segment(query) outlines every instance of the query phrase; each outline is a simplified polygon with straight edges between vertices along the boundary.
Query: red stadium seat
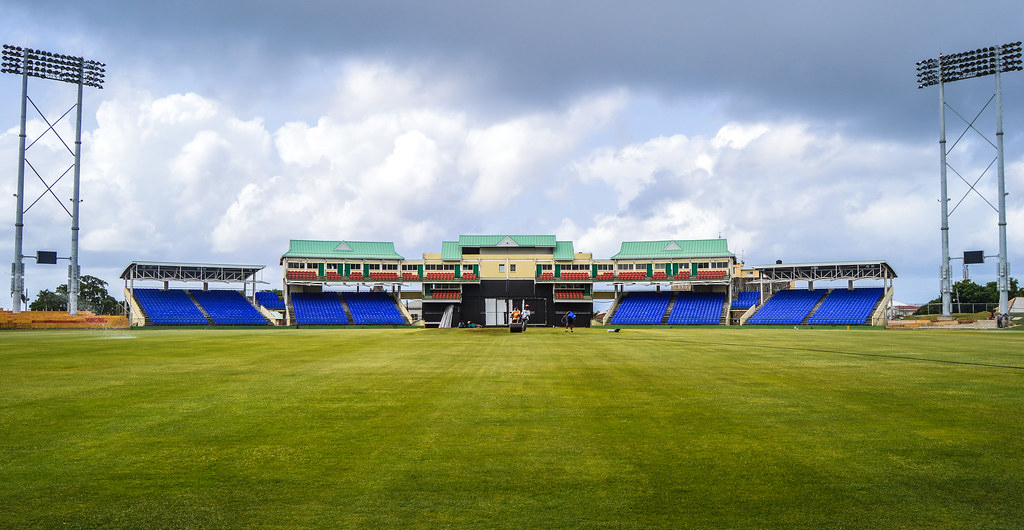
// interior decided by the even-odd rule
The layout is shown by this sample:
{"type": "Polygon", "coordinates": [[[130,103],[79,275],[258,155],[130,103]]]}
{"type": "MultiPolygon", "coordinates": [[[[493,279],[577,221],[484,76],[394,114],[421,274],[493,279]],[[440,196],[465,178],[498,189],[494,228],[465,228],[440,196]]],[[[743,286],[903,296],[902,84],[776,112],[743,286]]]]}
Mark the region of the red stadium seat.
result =
{"type": "Polygon", "coordinates": [[[618,278],[621,280],[633,281],[642,280],[646,278],[646,272],[640,271],[623,271],[618,274],[618,278]]]}

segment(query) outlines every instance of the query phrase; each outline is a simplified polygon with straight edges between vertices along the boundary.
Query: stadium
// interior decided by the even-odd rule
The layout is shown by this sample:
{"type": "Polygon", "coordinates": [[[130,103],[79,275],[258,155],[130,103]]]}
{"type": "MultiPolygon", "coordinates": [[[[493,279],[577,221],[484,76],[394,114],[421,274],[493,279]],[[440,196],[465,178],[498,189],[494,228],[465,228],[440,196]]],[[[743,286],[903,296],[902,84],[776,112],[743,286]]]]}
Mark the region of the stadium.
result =
{"type": "Polygon", "coordinates": [[[425,253],[421,259],[408,260],[396,252],[394,242],[291,240],[280,261],[283,273],[281,295],[260,289],[254,278],[264,266],[184,263],[133,262],[122,272],[132,325],[284,325],[288,326],[413,325],[414,318],[402,300],[418,300],[425,327],[451,327],[460,323],[486,327],[507,326],[516,308],[531,307],[530,327],[561,326],[567,313],[577,315],[582,326],[589,327],[595,315],[595,300],[612,302],[597,323],[612,325],[884,325],[896,275],[886,261],[870,261],[763,265],[744,270],[724,239],[635,241],[621,242],[620,251],[609,258],[595,259],[591,253],[575,251],[573,241],[560,241],[553,235],[462,235],[455,241],[443,241],[440,253],[425,253]],[[246,287],[238,291],[208,289],[211,282],[241,283],[246,287]],[[171,282],[202,282],[203,289],[170,289],[171,282]],[[823,283],[847,282],[838,288],[821,288],[823,283]],[[856,282],[871,282],[872,287],[854,287],[856,282]],[[162,288],[145,287],[153,282],[162,282],[162,288]],[[797,282],[806,282],[806,289],[796,289],[797,282]]]}

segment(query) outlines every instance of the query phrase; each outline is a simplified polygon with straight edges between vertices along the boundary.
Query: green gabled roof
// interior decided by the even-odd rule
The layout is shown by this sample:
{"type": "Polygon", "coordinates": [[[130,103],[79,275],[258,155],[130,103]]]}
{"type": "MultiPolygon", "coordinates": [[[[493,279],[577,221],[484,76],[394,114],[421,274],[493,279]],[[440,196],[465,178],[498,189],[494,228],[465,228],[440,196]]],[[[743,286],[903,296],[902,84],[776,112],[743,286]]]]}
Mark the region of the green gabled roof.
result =
{"type": "Polygon", "coordinates": [[[610,259],[688,258],[702,258],[734,256],[728,249],[726,239],[709,239],[707,240],[671,240],[622,242],[618,253],[610,259]]]}
{"type": "Polygon", "coordinates": [[[532,247],[556,247],[555,235],[460,235],[458,244],[463,247],[490,247],[509,246],[532,247]]]}
{"type": "Polygon", "coordinates": [[[442,260],[461,260],[462,256],[462,251],[458,241],[443,241],[441,255],[442,260]]]}
{"type": "Polygon", "coordinates": [[[340,259],[379,259],[400,260],[405,259],[395,251],[393,242],[338,241],[299,240],[290,240],[289,249],[282,257],[287,258],[317,258],[340,259]]]}
{"type": "Polygon", "coordinates": [[[554,252],[553,259],[558,260],[574,260],[574,249],[573,242],[569,241],[556,241],[554,252]]]}

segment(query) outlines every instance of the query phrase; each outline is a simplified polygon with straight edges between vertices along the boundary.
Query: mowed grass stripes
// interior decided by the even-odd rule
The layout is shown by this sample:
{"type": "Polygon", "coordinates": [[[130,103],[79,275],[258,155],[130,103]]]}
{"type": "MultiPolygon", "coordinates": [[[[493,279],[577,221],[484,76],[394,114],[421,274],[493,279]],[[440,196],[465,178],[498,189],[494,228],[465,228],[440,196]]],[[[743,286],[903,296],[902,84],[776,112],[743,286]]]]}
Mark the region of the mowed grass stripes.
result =
{"type": "Polygon", "coordinates": [[[577,330],[536,330],[514,335],[502,330],[187,330],[108,332],[7,332],[0,339],[0,528],[464,528],[1018,528],[1024,517],[1024,441],[1024,334],[991,332],[899,332],[878,330],[698,329],[577,330]]]}

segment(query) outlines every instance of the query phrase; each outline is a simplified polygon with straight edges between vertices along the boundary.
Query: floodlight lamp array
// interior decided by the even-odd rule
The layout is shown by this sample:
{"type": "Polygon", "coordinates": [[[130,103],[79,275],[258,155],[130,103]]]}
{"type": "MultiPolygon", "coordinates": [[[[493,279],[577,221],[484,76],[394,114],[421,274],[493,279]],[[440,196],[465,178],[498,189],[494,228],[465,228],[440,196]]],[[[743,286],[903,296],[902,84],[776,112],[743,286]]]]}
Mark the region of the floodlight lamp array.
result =
{"type": "Polygon", "coordinates": [[[932,58],[917,62],[918,88],[924,88],[933,85],[977,77],[981,77],[995,74],[1022,70],[1022,43],[1020,41],[999,46],[991,46],[965,52],[946,55],[940,55],[938,59],[932,58]]]}
{"type": "Polygon", "coordinates": [[[59,54],[4,44],[2,52],[3,56],[2,68],[0,72],[21,75],[27,75],[40,78],[60,81],[102,89],[105,75],[105,63],[89,60],[79,57],[59,54]]]}

